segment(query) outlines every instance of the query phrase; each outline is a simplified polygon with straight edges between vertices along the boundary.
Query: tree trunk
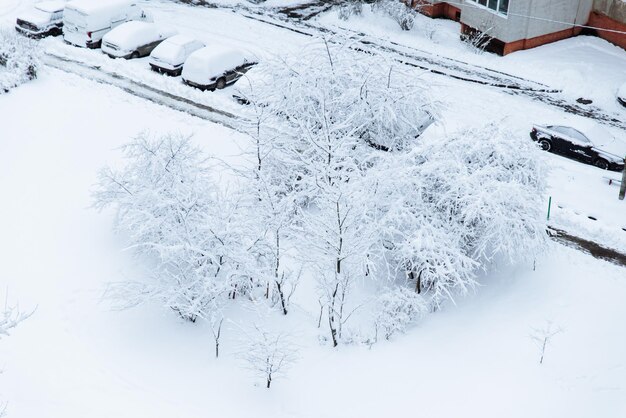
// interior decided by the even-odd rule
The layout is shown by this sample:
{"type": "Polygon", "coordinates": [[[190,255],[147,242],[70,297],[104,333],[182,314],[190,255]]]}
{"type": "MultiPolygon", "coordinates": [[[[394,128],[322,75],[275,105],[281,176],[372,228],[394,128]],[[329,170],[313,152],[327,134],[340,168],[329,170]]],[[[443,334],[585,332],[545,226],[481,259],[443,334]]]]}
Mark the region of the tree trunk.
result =
{"type": "Polygon", "coordinates": [[[337,332],[334,322],[334,315],[331,308],[329,308],[329,325],[331,333],[331,337],[333,342],[333,347],[337,347],[338,345],[337,332]]]}
{"type": "Polygon", "coordinates": [[[284,315],[287,315],[288,312],[286,307],[286,303],[284,295],[280,282],[277,280],[275,281],[278,293],[280,298],[282,309],[284,315]]]}
{"type": "Polygon", "coordinates": [[[422,269],[418,275],[416,282],[416,292],[419,294],[421,294],[422,288],[421,283],[422,269]]]}

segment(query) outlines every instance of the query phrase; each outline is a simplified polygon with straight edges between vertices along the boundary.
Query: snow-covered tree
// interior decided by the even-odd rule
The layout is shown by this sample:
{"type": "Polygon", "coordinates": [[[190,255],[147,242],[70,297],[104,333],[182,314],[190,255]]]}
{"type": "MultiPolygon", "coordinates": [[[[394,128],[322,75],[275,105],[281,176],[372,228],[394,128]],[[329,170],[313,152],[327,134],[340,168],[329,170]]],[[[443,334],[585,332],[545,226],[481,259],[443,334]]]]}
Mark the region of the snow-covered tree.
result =
{"type": "Polygon", "coordinates": [[[296,208],[293,223],[297,236],[304,238],[299,242],[299,249],[313,265],[320,289],[321,298],[326,308],[333,345],[337,345],[341,335],[341,328],[346,318],[346,302],[352,283],[367,272],[372,259],[369,254],[379,242],[375,223],[377,183],[367,174],[380,152],[401,149],[411,145],[432,121],[437,109],[425,90],[381,57],[366,57],[353,51],[349,39],[340,45],[319,41],[307,48],[301,56],[267,60],[257,68],[248,88],[242,89],[241,94],[248,98],[257,120],[261,111],[263,129],[257,129],[258,143],[265,144],[265,152],[260,152],[259,165],[265,167],[268,175],[263,183],[283,185],[279,193],[271,193],[296,208]]]}
{"type": "Polygon", "coordinates": [[[542,327],[536,328],[532,328],[532,332],[530,337],[537,347],[540,353],[540,357],[539,364],[543,364],[544,359],[546,350],[549,343],[551,342],[552,338],[558,334],[563,332],[563,328],[555,325],[552,321],[546,320],[546,323],[542,327]]]}
{"type": "Polygon", "coordinates": [[[245,367],[254,373],[258,377],[264,380],[266,388],[270,388],[272,382],[278,378],[283,377],[297,359],[297,349],[288,334],[269,332],[255,325],[254,331],[247,335],[248,340],[244,345],[240,353],[240,357],[243,362],[245,367]]]}
{"type": "Polygon", "coordinates": [[[288,314],[290,300],[298,285],[301,269],[291,260],[290,266],[296,269],[292,270],[285,261],[289,248],[288,241],[293,233],[293,226],[298,205],[292,192],[297,182],[297,178],[291,178],[284,173],[284,168],[277,164],[273,154],[276,150],[274,141],[276,133],[272,124],[267,122],[272,117],[267,110],[265,105],[255,93],[253,84],[248,84],[250,91],[247,92],[246,100],[252,112],[251,121],[248,126],[249,142],[242,155],[247,158],[242,167],[231,167],[243,181],[243,194],[247,196],[246,202],[247,216],[256,221],[248,231],[257,238],[252,249],[256,259],[256,273],[260,282],[265,283],[265,297],[271,304],[280,308],[284,315],[288,314]]]}
{"type": "Polygon", "coordinates": [[[36,42],[28,38],[22,36],[11,30],[5,29],[0,29],[0,93],[7,92],[11,89],[36,78],[40,67],[39,48],[36,42]]]}
{"type": "Polygon", "coordinates": [[[380,11],[385,14],[386,14],[396,22],[402,30],[407,31],[411,30],[413,28],[417,11],[403,2],[398,0],[377,0],[373,2],[372,10],[380,11]]]}
{"type": "Polygon", "coordinates": [[[484,127],[460,131],[443,138],[435,137],[425,138],[401,161],[397,158],[388,160],[387,177],[395,176],[393,181],[384,183],[389,208],[385,211],[384,230],[392,259],[397,259],[397,268],[406,271],[416,282],[417,291],[429,291],[435,304],[456,294],[463,294],[474,286],[477,269],[485,269],[498,257],[508,263],[531,259],[544,248],[546,242],[545,223],[543,216],[543,197],[545,193],[544,166],[530,142],[493,124],[484,127]]]}
{"type": "Polygon", "coordinates": [[[120,170],[103,168],[95,195],[95,207],[101,209],[109,205],[116,207],[118,228],[128,234],[131,247],[137,255],[155,260],[152,281],[115,283],[111,285],[108,292],[109,296],[121,301],[124,307],[134,305],[149,299],[155,299],[174,310],[183,318],[194,321],[199,317],[208,318],[217,298],[227,294],[234,299],[237,294],[246,292],[252,286],[248,267],[254,264],[248,249],[251,244],[245,231],[248,220],[240,218],[239,201],[236,196],[226,194],[213,182],[207,161],[202,152],[191,144],[190,138],[174,135],[152,138],[144,134],[122,148],[128,163],[120,170]]]}
{"type": "Polygon", "coordinates": [[[396,333],[404,333],[409,326],[423,317],[429,310],[429,301],[411,289],[404,286],[393,286],[388,289],[379,297],[375,319],[376,335],[381,333],[384,338],[388,340],[396,333]]]}

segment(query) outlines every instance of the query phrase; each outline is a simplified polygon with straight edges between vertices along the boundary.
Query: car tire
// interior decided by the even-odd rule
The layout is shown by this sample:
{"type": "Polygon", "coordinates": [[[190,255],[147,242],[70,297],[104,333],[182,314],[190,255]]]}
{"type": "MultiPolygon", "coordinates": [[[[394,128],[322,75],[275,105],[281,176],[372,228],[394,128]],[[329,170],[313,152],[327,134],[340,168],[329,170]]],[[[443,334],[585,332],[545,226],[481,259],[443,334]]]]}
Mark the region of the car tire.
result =
{"type": "Polygon", "coordinates": [[[609,162],[601,158],[599,158],[595,160],[593,164],[597,167],[604,170],[608,170],[609,168],[609,162]]]}
{"type": "Polygon", "coordinates": [[[136,59],[140,57],[140,55],[138,51],[134,51],[131,55],[130,58],[132,59],[136,59]]]}
{"type": "Polygon", "coordinates": [[[550,152],[552,148],[552,145],[550,141],[546,139],[540,139],[538,142],[542,150],[550,152]]]}
{"type": "Polygon", "coordinates": [[[220,89],[224,89],[226,85],[226,80],[223,76],[222,78],[219,78],[216,83],[216,88],[222,90],[220,89]]]}

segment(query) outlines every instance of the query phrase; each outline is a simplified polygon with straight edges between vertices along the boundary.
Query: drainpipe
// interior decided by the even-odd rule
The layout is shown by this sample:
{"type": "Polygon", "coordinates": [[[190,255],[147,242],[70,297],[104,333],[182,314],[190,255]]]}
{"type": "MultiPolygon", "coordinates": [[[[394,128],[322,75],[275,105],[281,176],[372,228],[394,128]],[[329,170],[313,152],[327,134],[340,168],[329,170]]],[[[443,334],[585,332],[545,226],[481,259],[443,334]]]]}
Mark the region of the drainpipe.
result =
{"type": "Polygon", "coordinates": [[[572,28],[572,36],[575,36],[576,34],[576,26],[578,18],[580,11],[581,4],[583,0],[579,0],[576,12],[576,15],[574,16],[574,20],[572,28]]]}
{"type": "MultiPolygon", "coordinates": [[[[524,36],[524,44],[523,48],[525,51],[526,47],[526,40],[529,39],[529,28],[530,20],[532,20],[528,17],[526,17],[525,31],[524,36]]],[[[531,14],[533,2],[533,0],[529,0],[528,2],[528,6],[526,14],[526,16],[532,16],[531,14]]]]}

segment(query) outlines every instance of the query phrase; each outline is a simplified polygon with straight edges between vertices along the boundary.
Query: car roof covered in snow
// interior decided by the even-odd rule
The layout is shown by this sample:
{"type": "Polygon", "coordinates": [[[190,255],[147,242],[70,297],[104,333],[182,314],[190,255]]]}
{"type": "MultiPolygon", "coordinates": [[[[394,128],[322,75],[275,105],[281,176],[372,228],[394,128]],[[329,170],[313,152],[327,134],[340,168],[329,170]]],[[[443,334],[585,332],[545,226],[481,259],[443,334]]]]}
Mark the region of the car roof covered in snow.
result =
{"type": "Polygon", "coordinates": [[[163,41],[173,45],[182,46],[192,42],[196,41],[196,39],[192,37],[186,35],[180,34],[168,38],[166,41],[163,41]]]}
{"type": "Polygon", "coordinates": [[[192,53],[184,64],[183,71],[183,78],[192,81],[203,84],[209,84],[211,77],[221,76],[226,71],[232,70],[242,65],[256,62],[250,53],[228,47],[216,45],[212,46],[202,48],[192,53]]]}
{"type": "Polygon", "coordinates": [[[66,4],[65,2],[57,1],[43,1],[45,2],[36,3],[34,6],[35,8],[40,10],[46,12],[52,13],[57,12],[64,10],[66,4]]]}
{"type": "Polygon", "coordinates": [[[167,39],[161,43],[154,49],[150,55],[152,58],[175,65],[182,64],[185,59],[189,54],[190,51],[185,50],[184,46],[192,44],[195,46],[196,50],[204,46],[204,43],[186,35],[176,35],[167,39]]]}
{"type": "Polygon", "coordinates": [[[251,54],[241,50],[219,45],[210,45],[212,46],[202,48],[194,52],[189,58],[199,62],[215,64],[220,66],[224,65],[229,66],[233,65],[237,66],[246,63],[255,62],[255,61],[251,54]]]}
{"type": "Polygon", "coordinates": [[[105,2],[98,0],[75,0],[66,4],[65,8],[70,8],[78,11],[84,14],[91,14],[95,12],[102,11],[114,10],[123,7],[127,7],[137,3],[133,0],[108,0],[105,2]]]}
{"type": "Polygon", "coordinates": [[[103,36],[103,40],[121,47],[130,46],[134,47],[139,45],[157,40],[159,34],[162,34],[164,38],[171,35],[175,35],[176,31],[172,29],[162,27],[153,23],[138,21],[129,21],[118,26],[103,36]]]}

